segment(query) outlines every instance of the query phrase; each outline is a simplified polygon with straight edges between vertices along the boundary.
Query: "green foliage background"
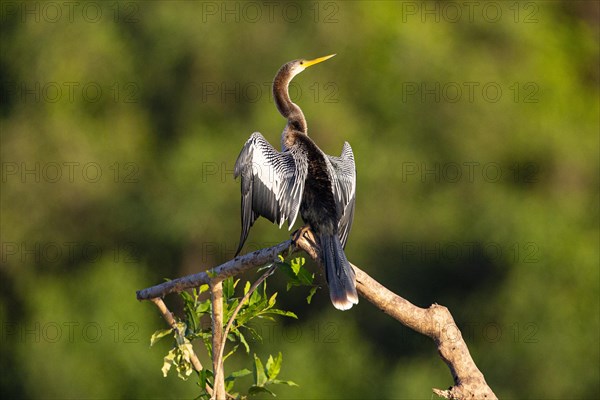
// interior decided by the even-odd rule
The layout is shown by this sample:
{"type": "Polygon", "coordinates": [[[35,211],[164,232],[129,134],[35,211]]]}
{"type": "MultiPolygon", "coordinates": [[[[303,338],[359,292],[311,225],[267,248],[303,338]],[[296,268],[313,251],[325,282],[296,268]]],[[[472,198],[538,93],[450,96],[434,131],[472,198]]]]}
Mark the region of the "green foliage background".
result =
{"type": "MultiPolygon", "coordinates": [[[[1,194],[0,388],[7,398],[194,398],[195,384],[162,377],[160,370],[168,342],[149,349],[150,334],[166,326],[151,304],[135,301],[135,290],[222,263],[232,257],[239,235],[239,183],[232,178],[233,164],[245,140],[258,129],[275,145],[284,123],[271,101],[269,84],[280,65],[292,59],[338,53],[336,57],[297,76],[292,95],[308,117],[310,135],[329,154],[338,154],[344,140],[351,142],[357,159],[358,191],[355,222],[346,251],[349,258],[391,289],[423,307],[435,302],[449,306],[489,384],[501,398],[599,398],[599,229],[598,225],[599,31],[598,2],[498,2],[486,3],[354,2],[270,3],[216,2],[79,3],[71,10],[61,2],[2,2],[0,76],[3,90],[0,110],[2,171],[1,194]]],[[[264,342],[256,345],[261,357],[283,351],[283,375],[301,387],[277,389],[281,398],[431,398],[431,387],[450,387],[452,379],[431,342],[407,330],[364,301],[347,313],[333,310],[325,290],[318,291],[309,307],[301,288],[286,292],[282,276],[272,279],[282,308],[294,310],[301,319],[262,326],[264,342]]],[[[289,233],[258,220],[245,249],[251,250],[285,240],[289,233]]],[[[251,356],[233,362],[251,366],[251,356]]],[[[177,299],[167,299],[177,311],[177,299]]]]}

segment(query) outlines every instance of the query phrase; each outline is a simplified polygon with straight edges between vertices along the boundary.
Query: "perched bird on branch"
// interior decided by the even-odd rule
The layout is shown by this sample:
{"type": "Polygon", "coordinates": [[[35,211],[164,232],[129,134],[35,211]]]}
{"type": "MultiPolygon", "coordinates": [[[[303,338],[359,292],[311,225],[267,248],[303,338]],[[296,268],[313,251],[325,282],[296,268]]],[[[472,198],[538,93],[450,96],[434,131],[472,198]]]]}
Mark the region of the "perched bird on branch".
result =
{"type": "Polygon", "coordinates": [[[291,101],[288,88],[291,80],[304,69],[331,58],[334,54],[311,60],[294,60],[283,65],[275,76],[273,84],[273,96],[278,110],[288,120],[281,136],[282,152],[277,151],[259,132],[254,132],[243,147],[235,165],[235,177],[241,176],[241,194],[242,230],[237,255],[241,251],[250,229],[258,217],[262,216],[282,227],[286,219],[291,230],[299,213],[314,234],[321,249],[321,260],[324,265],[332,303],[337,309],[346,310],[358,303],[354,272],[343,251],[352,225],[355,203],[356,171],[353,153],[349,144],[345,142],[340,157],[329,156],[322,151],[308,135],[306,119],[300,107],[291,101]]]}

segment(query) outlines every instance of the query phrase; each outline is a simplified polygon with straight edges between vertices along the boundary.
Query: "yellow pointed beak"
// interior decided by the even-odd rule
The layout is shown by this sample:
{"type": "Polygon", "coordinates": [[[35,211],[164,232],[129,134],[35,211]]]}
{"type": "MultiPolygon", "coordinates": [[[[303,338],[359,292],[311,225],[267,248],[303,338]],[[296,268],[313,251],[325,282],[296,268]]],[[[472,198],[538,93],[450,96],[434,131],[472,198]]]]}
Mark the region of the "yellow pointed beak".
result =
{"type": "Polygon", "coordinates": [[[326,56],[317,58],[312,60],[307,60],[303,62],[303,66],[306,68],[322,62],[327,60],[335,56],[337,54],[332,54],[326,56]]]}

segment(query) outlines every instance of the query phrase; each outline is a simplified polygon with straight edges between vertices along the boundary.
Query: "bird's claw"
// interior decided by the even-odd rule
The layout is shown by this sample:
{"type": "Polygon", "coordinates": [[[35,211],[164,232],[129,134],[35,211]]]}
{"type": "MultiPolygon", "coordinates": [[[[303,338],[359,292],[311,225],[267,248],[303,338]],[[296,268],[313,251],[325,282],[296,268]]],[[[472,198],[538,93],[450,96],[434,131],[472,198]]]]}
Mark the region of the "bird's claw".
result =
{"type": "Polygon", "coordinates": [[[306,225],[300,228],[292,234],[292,241],[296,244],[299,240],[303,238],[303,239],[307,240],[312,247],[318,247],[316,241],[315,237],[312,231],[308,225],[306,225]]]}

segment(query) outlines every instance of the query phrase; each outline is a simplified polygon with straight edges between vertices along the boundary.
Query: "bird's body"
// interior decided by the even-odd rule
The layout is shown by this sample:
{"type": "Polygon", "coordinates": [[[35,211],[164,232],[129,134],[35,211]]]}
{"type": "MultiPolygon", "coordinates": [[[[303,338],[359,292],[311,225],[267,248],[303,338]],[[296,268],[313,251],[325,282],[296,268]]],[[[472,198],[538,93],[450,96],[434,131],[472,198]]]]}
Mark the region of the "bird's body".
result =
{"type": "Polygon", "coordinates": [[[343,251],[352,223],[355,199],[356,174],[353,153],[349,144],[345,143],[340,157],[327,156],[307,134],[307,124],[301,109],[289,99],[288,88],[291,79],[305,68],[329,58],[325,57],[311,61],[296,60],[282,66],[274,80],[273,91],[277,108],[288,120],[281,137],[282,151],[274,149],[259,132],[255,132],[245,144],[236,162],[235,176],[242,176],[242,230],[238,254],[244,244],[250,228],[258,216],[262,216],[281,226],[287,220],[291,229],[299,213],[304,221],[308,224],[318,240],[329,286],[331,299],[336,308],[346,310],[358,302],[354,273],[343,251]]]}

